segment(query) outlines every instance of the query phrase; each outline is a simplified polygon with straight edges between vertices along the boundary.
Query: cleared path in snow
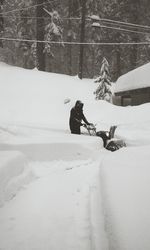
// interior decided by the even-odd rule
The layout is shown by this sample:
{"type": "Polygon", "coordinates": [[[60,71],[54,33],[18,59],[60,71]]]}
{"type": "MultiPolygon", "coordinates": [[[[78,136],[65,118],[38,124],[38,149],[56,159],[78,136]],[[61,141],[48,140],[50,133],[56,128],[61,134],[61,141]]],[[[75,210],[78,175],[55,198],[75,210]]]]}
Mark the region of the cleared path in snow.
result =
{"type": "Polygon", "coordinates": [[[61,135],[56,133],[51,134],[44,130],[38,131],[25,128],[21,129],[18,137],[18,128],[16,128],[17,132],[16,137],[15,135],[7,142],[0,144],[0,151],[19,151],[29,159],[28,167],[36,177],[30,184],[21,186],[23,187],[12,200],[6,202],[4,206],[0,208],[0,249],[3,250],[101,250],[108,249],[107,244],[107,240],[104,229],[104,219],[102,211],[99,178],[99,167],[101,159],[102,160],[98,150],[102,147],[100,139],[89,137],[61,135]]]}
{"type": "Polygon", "coordinates": [[[16,197],[0,209],[0,249],[15,250],[29,250],[33,249],[40,250],[71,250],[80,250],[107,249],[107,242],[103,228],[104,228],[102,214],[100,213],[93,215],[97,208],[98,210],[99,197],[97,197],[98,188],[98,180],[97,180],[99,168],[97,163],[90,160],[71,161],[31,162],[30,164],[37,177],[32,183],[24,187],[16,197]]]}

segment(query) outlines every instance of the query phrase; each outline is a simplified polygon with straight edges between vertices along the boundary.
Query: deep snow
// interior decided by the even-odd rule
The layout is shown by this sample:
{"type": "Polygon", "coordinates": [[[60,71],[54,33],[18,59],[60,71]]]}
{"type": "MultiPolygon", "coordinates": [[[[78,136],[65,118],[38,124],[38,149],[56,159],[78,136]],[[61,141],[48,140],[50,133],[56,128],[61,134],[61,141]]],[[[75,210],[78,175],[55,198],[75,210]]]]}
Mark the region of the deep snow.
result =
{"type": "Polygon", "coordinates": [[[150,248],[149,225],[150,217],[149,184],[150,174],[149,167],[150,121],[149,117],[150,103],[134,107],[120,107],[101,101],[95,101],[93,93],[96,87],[92,80],[80,80],[76,77],[40,72],[36,70],[27,70],[0,63],[0,69],[1,73],[0,92],[0,189],[0,250],[23,250],[27,249],[42,250],[73,250],[104,250],[111,249],[146,250],[150,248]],[[96,124],[97,130],[104,129],[109,129],[111,125],[117,124],[116,136],[125,140],[127,147],[113,153],[104,149],[100,138],[88,135],[83,127],[83,135],[71,135],[68,126],[69,112],[77,99],[81,99],[85,103],[84,112],[88,120],[96,124]]]}
{"type": "Polygon", "coordinates": [[[150,87],[150,63],[147,63],[119,77],[115,85],[114,92],[127,91],[127,90],[138,89],[143,88],[150,87]]]}

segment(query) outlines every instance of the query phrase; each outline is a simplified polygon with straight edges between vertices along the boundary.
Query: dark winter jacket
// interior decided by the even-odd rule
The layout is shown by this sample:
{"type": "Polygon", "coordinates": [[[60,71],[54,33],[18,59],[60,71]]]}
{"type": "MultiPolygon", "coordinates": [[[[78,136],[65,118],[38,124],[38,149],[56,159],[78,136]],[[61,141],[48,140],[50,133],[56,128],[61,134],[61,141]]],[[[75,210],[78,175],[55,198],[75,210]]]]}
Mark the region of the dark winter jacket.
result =
{"type": "Polygon", "coordinates": [[[79,134],[81,133],[80,128],[82,125],[82,119],[88,126],[89,124],[89,123],[85,117],[83,113],[83,103],[81,101],[77,101],[75,105],[71,110],[70,114],[70,118],[69,122],[71,133],[75,134],[79,134]]]}

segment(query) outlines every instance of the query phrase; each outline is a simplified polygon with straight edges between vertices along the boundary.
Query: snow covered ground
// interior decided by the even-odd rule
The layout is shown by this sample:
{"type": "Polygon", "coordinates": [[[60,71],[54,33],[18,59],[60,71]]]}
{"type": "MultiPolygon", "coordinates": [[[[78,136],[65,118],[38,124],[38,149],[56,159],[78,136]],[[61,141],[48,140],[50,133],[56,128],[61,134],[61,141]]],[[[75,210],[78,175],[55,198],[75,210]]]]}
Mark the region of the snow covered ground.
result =
{"type": "Polygon", "coordinates": [[[93,93],[96,87],[92,80],[80,80],[76,77],[40,72],[36,70],[26,70],[6,65],[1,62],[0,67],[1,76],[0,87],[0,250],[7,250],[119,250],[144,250],[150,249],[150,235],[149,231],[150,223],[150,178],[149,161],[150,139],[150,103],[134,107],[120,107],[101,101],[95,101],[93,93]],[[71,135],[68,126],[69,112],[77,99],[81,99],[85,103],[84,112],[88,120],[96,124],[98,130],[108,129],[112,125],[117,124],[116,136],[125,140],[127,147],[113,153],[104,149],[100,137],[88,136],[83,127],[83,135],[71,135]]]}

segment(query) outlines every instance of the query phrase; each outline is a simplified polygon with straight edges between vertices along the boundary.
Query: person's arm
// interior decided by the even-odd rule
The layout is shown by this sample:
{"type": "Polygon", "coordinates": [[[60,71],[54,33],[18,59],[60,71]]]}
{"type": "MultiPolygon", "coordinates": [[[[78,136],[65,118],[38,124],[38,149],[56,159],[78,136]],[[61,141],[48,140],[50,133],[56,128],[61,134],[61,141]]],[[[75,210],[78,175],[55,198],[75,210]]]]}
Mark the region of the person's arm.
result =
{"type": "Polygon", "coordinates": [[[83,113],[82,114],[82,119],[87,125],[91,125],[90,124],[87,120],[83,113]]]}

